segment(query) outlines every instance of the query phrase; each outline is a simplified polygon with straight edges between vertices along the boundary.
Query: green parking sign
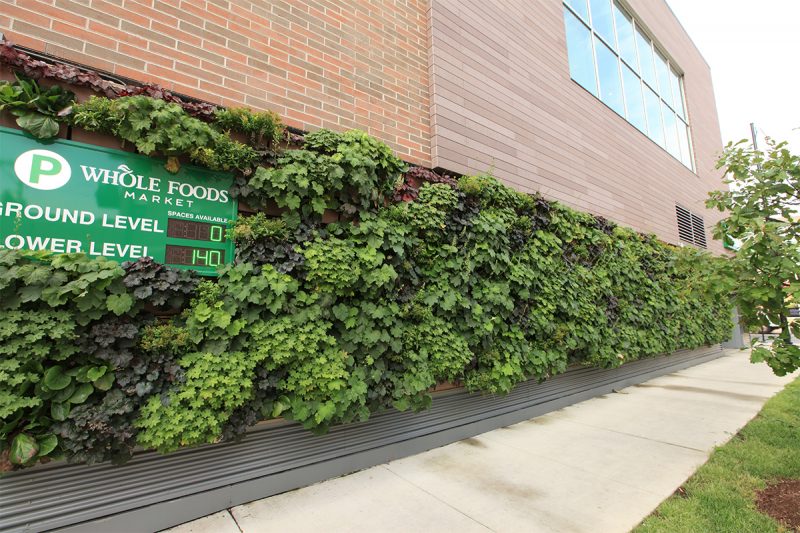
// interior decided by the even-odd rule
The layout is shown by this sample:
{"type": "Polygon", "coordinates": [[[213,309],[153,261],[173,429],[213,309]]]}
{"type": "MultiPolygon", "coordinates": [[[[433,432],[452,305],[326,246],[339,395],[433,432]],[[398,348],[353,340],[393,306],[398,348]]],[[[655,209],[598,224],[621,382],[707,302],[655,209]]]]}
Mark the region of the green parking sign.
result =
{"type": "Polygon", "coordinates": [[[167,173],[161,160],[135,154],[65,140],[39,141],[17,130],[0,127],[0,248],[53,251],[57,253],[78,252],[119,261],[131,261],[145,257],[179,268],[192,269],[207,275],[214,275],[218,267],[233,260],[234,248],[225,231],[237,215],[238,203],[229,196],[232,175],[184,165],[177,174],[167,173]]]}

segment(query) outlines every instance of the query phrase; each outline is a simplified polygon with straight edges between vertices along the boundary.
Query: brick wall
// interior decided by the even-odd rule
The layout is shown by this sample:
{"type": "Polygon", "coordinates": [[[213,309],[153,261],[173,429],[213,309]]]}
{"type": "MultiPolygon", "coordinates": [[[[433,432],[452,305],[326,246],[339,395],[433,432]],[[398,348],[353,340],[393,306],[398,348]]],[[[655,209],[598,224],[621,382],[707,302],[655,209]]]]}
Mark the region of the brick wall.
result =
{"type": "Polygon", "coordinates": [[[257,0],[0,0],[0,32],[17,44],[136,80],[156,82],[173,91],[224,105],[269,109],[280,113],[287,124],[307,131],[322,127],[340,130],[358,127],[387,142],[405,160],[430,166],[427,11],[427,0],[257,0]]]}

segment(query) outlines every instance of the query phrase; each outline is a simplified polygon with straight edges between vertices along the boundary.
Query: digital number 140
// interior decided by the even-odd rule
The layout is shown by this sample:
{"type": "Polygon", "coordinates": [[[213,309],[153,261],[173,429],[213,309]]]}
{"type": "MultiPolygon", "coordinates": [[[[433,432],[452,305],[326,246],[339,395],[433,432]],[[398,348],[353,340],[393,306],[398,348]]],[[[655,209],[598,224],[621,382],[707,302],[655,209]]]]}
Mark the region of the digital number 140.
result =
{"type": "Polygon", "coordinates": [[[222,251],[214,250],[194,249],[192,256],[192,264],[196,265],[214,267],[221,265],[222,261],[222,251]]]}

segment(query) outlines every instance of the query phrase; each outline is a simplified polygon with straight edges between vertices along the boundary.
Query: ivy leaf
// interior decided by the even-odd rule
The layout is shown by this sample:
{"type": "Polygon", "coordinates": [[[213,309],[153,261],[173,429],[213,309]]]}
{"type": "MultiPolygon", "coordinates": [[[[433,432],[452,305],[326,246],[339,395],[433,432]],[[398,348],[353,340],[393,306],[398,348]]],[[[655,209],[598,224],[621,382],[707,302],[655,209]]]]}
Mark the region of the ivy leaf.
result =
{"type": "Polygon", "coordinates": [[[320,214],[324,213],[327,207],[327,203],[324,197],[320,197],[312,199],[312,208],[316,213],[320,214]]]}
{"type": "Polygon", "coordinates": [[[128,294],[121,294],[117,295],[109,295],[106,301],[108,310],[119,316],[123,315],[131,309],[133,305],[133,298],[128,294]]]}
{"type": "Polygon", "coordinates": [[[43,287],[40,285],[26,285],[19,290],[19,294],[21,302],[35,302],[41,298],[42,290],[43,287]]]}
{"type": "Polygon", "coordinates": [[[56,435],[52,434],[48,434],[37,438],[37,442],[39,447],[38,454],[39,457],[43,457],[49,454],[57,447],[58,443],[58,439],[56,435]]]}
{"type": "Polygon", "coordinates": [[[67,387],[71,381],[71,377],[65,374],[61,366],[57,365],[50,368],[45,372],[44,379],[44,385],[49,389],[53,391],[58,391],[67,387]]]}
{"type": "Polygon", "coordinates": [[[64,421],[68,416],[70,412],[71,407],[69,402],[64,402],[62,403],[51,403],[51,407],[50,412],[53,419],[57,421],[64,421]]]}
{"type": "Polygon", "coordinates": [[[23,465],[32,460],[37,454],[39,450],[39,446],[34,438],[24,433],[20,433],[13,438],[11,445],[9,459],[12,464],[23,465]]]}
{"type": "Polygon", "coordinates": [[[48,139],[57,136],[59,129],[59,125],[54,118],[34,112],[29,112],[17,118],[16,122],[22,129],[28,132],[35,137],[39,139],[48,139]]]}
{"type": "Polygon", "coordinates": [[[301,203],[300,197],[294,194],[288,194],[284,200],[285,206],[290,209],[295,210],[299,208],[301,203]]]}
{"type": "Polygon", "coordinates": [[[92,384],[88,383],[84,383],[79,386],[70,398],[69,402],[73,404],[79,404],[84,403],[93,392],[94,388],[92,384]]]}
{"type": "Polygon", "coordinates": [[[325,420],[331,417],[336,411],[336,407],[334,403],[329,401],[321,405],[317,411],[315,415],[315,419],[318,424],[325,420]]]}

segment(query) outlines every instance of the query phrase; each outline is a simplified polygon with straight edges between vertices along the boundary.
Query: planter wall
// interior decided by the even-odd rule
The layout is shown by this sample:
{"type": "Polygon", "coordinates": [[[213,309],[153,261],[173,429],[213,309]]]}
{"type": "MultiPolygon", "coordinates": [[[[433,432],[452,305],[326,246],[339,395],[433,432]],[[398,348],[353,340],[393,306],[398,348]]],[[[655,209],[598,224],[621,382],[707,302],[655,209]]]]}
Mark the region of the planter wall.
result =
{"type": "Polygon", "coordinates": [[[324,436],[315,436],[296,424],[279,421],[258,425],[242,442],[198,447],[163,456],[150,451],[139,454],[126,466],[48,464],[0,478],[0,531],[45,531],[49,530],[91,532],[126,531],[156,531],[237,505],[421,452],[540,415],[595,396],[717,358],[723,354],[720,344],[696,350],[676,352],[672,355],[634,361],[615,369],[576,368],[542,383],[530,382],[521,384],[506,396],[470,394],[459,388],[435,394],[432,408],[422,413],[392,411],[376,414],[367,422],[336,427],[324,436]]]}

